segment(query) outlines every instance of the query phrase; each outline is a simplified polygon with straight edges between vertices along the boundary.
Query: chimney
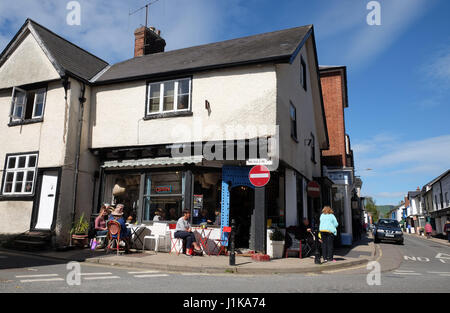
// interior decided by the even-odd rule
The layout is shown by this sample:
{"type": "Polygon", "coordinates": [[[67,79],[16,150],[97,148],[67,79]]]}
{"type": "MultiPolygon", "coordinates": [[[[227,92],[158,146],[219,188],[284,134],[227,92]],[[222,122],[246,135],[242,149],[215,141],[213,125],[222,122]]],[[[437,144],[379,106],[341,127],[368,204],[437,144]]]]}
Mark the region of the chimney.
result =
{"type": "Polygon", "coordinates": [[[141,28],[136,29],[134,33],[135,37],[135,46],[134,57],[156,53],[163,52],[166,45],[165,40],[160,36],[161,32],[153,27],[148,28],[144,27],[139,27],[141,28]]]}

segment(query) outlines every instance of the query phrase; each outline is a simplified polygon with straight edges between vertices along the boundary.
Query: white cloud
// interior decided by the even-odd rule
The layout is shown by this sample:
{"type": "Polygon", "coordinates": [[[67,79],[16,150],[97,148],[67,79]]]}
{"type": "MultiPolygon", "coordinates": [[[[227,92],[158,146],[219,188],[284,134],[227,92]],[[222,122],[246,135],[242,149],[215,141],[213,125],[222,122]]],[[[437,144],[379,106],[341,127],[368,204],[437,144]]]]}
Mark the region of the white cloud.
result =
{"type": "MultiPolygon", "coordinates": [[[[28,17],[32,19],[85,49],[110,62],[114,63],[132,57],[134,50],[134,30],[145,23],[145,10],[129,17],[129,12],[146,4],[148,0],[117,1],[101,0],[92,1],[86,0],[78,0],[81,6],[81,26],[70,26],[66,24],[66,16],[68,12],[66,6],[69,1],[53,0],[16,0],[16,1],[0,1],[0,25],[5,20],[10,34],[0,34],[0,49],[4,48],[28,17]]],[[[220,1],[198,0],[194,1],[176,0],[169,1],[159,1],[150,6],[149,25],[162,30],[162,35],[167,42],[166,51],[184,47],[211,42],[219,30],[224,27],[226,18],[231,15],[235,16],[240,13],[225,10],[227,4],[220,1]]],[[[238,5],[242,0],[233,0],[233,4],[238,5]]]]}
{"type": "Polygon", "coordinates": [[[403,192],[382,192],[375,194],[376,199],[377,198],[386,198],[390,199],[395,198],[401,198],[406,194],[403,192]]]}

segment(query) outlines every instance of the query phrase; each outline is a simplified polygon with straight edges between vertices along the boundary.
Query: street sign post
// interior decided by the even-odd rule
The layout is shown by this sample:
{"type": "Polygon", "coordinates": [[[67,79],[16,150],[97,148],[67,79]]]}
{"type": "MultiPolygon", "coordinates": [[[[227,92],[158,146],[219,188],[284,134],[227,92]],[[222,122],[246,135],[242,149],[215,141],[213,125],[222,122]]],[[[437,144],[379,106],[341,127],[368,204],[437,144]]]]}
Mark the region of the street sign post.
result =
{"type": "Polygon", "coordinates": [[[266,166],[262,165],[257,165],[252,168],[249,173],[249,179],[252,185],[256,187],[262,187],[266,185],[269,182],[270,178],[270,172],[268,168],[266,166]]]}

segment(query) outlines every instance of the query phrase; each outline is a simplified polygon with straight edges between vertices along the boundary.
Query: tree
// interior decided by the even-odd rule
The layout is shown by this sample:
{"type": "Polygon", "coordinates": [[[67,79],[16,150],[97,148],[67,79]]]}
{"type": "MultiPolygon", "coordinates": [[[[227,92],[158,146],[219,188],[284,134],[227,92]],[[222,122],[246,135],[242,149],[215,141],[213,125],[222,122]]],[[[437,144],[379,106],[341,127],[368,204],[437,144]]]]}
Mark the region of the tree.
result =
{"type": "Polygon", "coordinates": [[[379,213],[376,207],[376,205],[375,200],[371,197],[366,197],[365,202],[365,208],[367,212],[371,213],[373,221],[373,222],[377,222],[379,218],[379,213]]]}

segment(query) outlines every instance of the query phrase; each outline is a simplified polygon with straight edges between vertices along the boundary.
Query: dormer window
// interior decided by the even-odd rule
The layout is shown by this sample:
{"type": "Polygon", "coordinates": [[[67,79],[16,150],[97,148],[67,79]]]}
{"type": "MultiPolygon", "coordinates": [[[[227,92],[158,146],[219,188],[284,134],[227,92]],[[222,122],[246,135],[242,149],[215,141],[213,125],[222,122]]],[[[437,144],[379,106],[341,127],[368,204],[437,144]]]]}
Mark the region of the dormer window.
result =
{"type": "Polygon", "coordinates": [[[13,90],[12,98],[11,119],[11,123],[24,123],[22,122],[41,120],[43,116],[46,97],[46,88],[42,88],[29,90],[26,90],[16,87],[13,90]]]}

